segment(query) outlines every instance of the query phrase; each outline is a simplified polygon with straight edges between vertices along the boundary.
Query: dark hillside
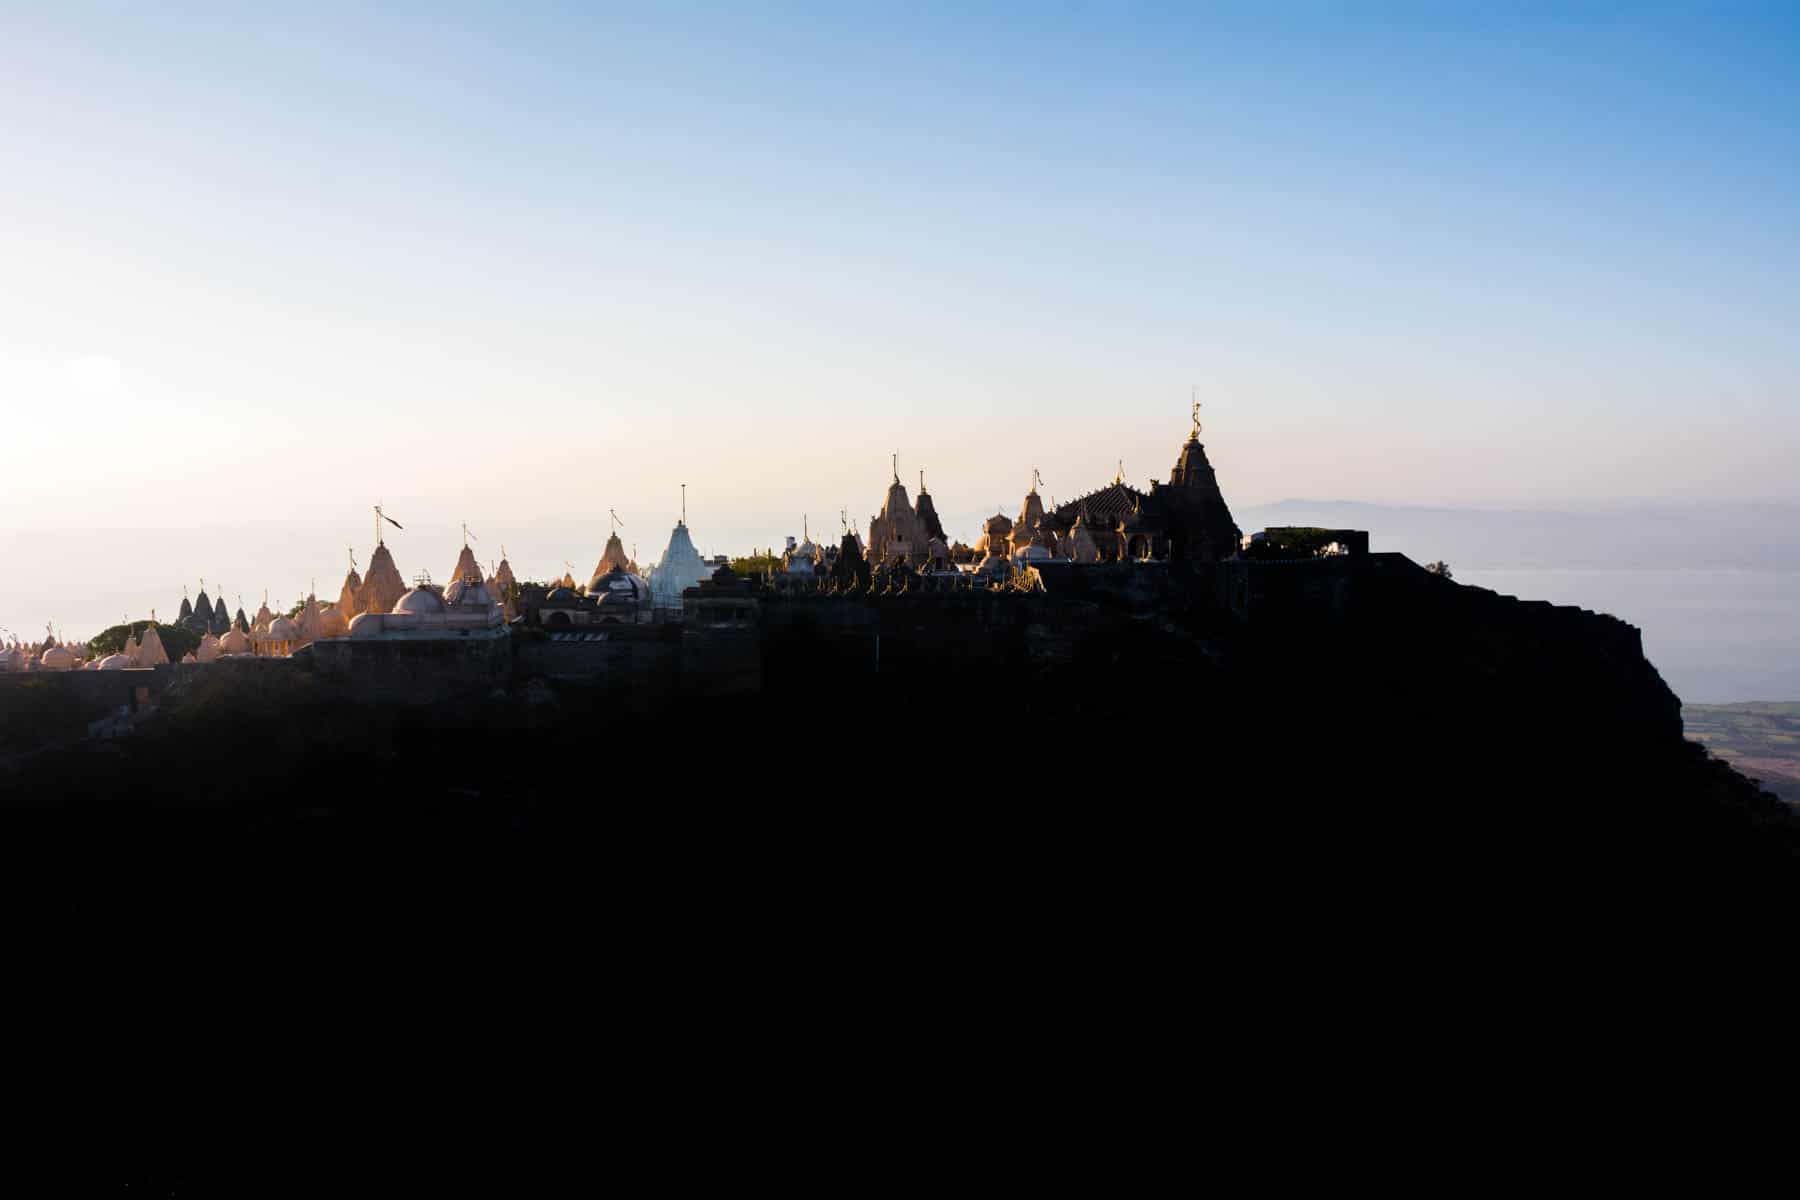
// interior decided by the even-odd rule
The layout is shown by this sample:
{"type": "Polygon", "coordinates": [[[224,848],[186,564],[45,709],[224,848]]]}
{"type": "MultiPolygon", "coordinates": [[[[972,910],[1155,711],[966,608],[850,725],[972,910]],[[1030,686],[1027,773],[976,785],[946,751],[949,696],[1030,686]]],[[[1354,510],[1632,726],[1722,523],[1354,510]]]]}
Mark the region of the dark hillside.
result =
{"type": "Polygon", "coordinates": [[[1099,596],[1086,602],[1078,633],[1047,655],[1033,623],[982,637],[982,655],[924,653],[939,632],[901,622],[884,635],[880,672],[819,623],[790,620],[769,636],[764,693],[645,707],[626,692],[540,680],[411,711],[349,703],[304,673],[249,690],[223,671],[174,692],[134,738],[31,757],[4,779],[14,830],[182,856],[234,846],[248,834],[284,851],[407,846],[405,863],[459,846],[516,863],[521,852],[576,859],[612,881],[670,868],[749,880],[766,871],[961,870],[1260,896],[1269,904],[1324,894],[1397,901],[1441,892],[1530,904],[1550,892],[1784,883],[1793,877],[1800,831],[1791,810],[1683,738],[1679,703],[1641,653],[1635,629],[1606,616],[1510,600],[1411,569],[1382,572],[1329,622],[1229,624],[1206,602],[1148,620],[1099,596]]]}

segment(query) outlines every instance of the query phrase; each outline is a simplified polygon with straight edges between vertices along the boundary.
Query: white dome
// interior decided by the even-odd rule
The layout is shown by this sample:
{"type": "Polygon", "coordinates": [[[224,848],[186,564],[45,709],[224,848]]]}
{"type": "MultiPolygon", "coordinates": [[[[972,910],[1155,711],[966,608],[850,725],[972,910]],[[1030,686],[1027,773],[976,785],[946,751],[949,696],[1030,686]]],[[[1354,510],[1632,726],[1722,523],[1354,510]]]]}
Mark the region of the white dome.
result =
{"type": "Polygon", "coordinates": [[[350,622],[348,636],[355,638],[380,637],[382,626],[382,614],[372,613],[361,613],[350,622]]]}
{"type": "Polygon", "coordinates": [[[298,636],[298,630],[292,621],[284,616],[275,618],[269,628],[267,635],[269,640],[282,641],[295,640],[298,636]]]}
{"type": "Polygon", "coordinates": [[[76,662],[74,655],[70,651],[60,646],[54,646],[44,652],[40,661],[42,668],[52,670],[67,670],[73,668],[76,662]]]}
{"type": "Polygon", "coordinates": [[[457,579],[449,585],[443,597],[445,605],[484,611],[496,602],[485,584],[479,580],[471,579],[457,579]]]}
{"type": "Polygon", "coordinates": [[[392,611],[397,614],[408,613],[419,615],[440,614],[445,612],[445,603],[435,592],[423,587],[416,587],[400,597],[395,603],[392,611]]]}
{"type": "Polygon", "coordinates": [[[126,669],[131,666],[131,662],[125,655],[115,653],[99,661],[97,669],[102,670],[117,670],[126,669]]]}

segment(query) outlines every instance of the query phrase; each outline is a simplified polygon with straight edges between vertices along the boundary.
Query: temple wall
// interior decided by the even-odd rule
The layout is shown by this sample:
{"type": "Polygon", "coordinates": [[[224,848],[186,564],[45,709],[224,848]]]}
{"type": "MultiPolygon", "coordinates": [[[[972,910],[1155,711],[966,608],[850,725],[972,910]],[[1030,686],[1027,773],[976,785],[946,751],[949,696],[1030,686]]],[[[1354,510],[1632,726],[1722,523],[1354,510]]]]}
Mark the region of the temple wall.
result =
{"type": "Polygon", "coordinates": [[[598,632],[589,632],[579,640],[558,640],[545,636],[523,636],[515,643],[513,673],[516,683],[541,678],[583,684],[616,694],[631,708],[645,710],[674,698],[681,686],[681,634],[678,625],[645,625],[641,626],[609,626],[598,632]]]}
{"type": "Polygon", "coordinates": [[[338,638],[312,643],[288,662],[314,670],[321,680],[344,689],[357,700],[407,704],[430,704],[459,692],[504,686],[509,682],[512,665],[511,637],[503,636],[495,638],[425,639],[338,638]]]}

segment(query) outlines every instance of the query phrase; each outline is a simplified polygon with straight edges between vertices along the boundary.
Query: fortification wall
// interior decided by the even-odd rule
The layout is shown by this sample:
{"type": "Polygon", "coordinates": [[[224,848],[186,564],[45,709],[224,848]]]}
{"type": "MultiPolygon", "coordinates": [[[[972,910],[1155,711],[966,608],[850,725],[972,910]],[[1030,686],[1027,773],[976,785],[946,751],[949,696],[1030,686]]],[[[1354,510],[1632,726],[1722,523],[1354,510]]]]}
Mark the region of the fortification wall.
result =
{"type": "Polygon", "coordinates": [[[356,700],[403,704],[431,704],[457,693],[504,686],[509,682],[512,666],[511,637],[493,638],[411,640],[405,639],[327,639],[302,648],[290,661],[297,667],[313,671],[322,681],[345,690],[356,700]]]}

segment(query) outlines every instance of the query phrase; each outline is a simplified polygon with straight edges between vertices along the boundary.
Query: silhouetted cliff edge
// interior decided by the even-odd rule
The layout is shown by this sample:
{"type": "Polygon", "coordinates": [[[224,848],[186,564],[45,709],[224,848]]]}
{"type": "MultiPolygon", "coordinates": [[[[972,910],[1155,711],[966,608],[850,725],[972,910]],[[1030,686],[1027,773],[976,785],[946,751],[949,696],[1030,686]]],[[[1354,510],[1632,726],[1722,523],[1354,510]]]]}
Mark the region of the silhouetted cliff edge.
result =
{"type": "Polygon", "coordinates": [[[1621,881],[1682,887],[1792,878],[1800,834],[1792,811],[1683,738],[1678,700],[1645,658],[1636,629],[1607,615],[1520,601],[1433,577],[1396,555],[1370,565],[1254,582],[1259,608],[1245,621],[1220,576],[1137,576],[1130,589],[1085,588],[953,611],[928,596],[886,598],[848,634],[841,600],[770,606],[761,631],[764,687],[751,695],[698,697],[608,683],[529,678],[414,709],[352,702],[308,671],[246,684],[243,672],[200,675],[172,692],[132,738],[16,758],[1,779],[16,830],[194,846],[249,830],[277,831],[293,845],[336,846],[397,837],[415,846],[474,834],[499,846],[583,847],[631,871],[669,855],[745,870],[754,862],[909,858],[1171,880],[1268,897],[1292,889],[1414,896],[1480,887],[1525,899],[1551,879],[1602,890],[1621,881]]]}

